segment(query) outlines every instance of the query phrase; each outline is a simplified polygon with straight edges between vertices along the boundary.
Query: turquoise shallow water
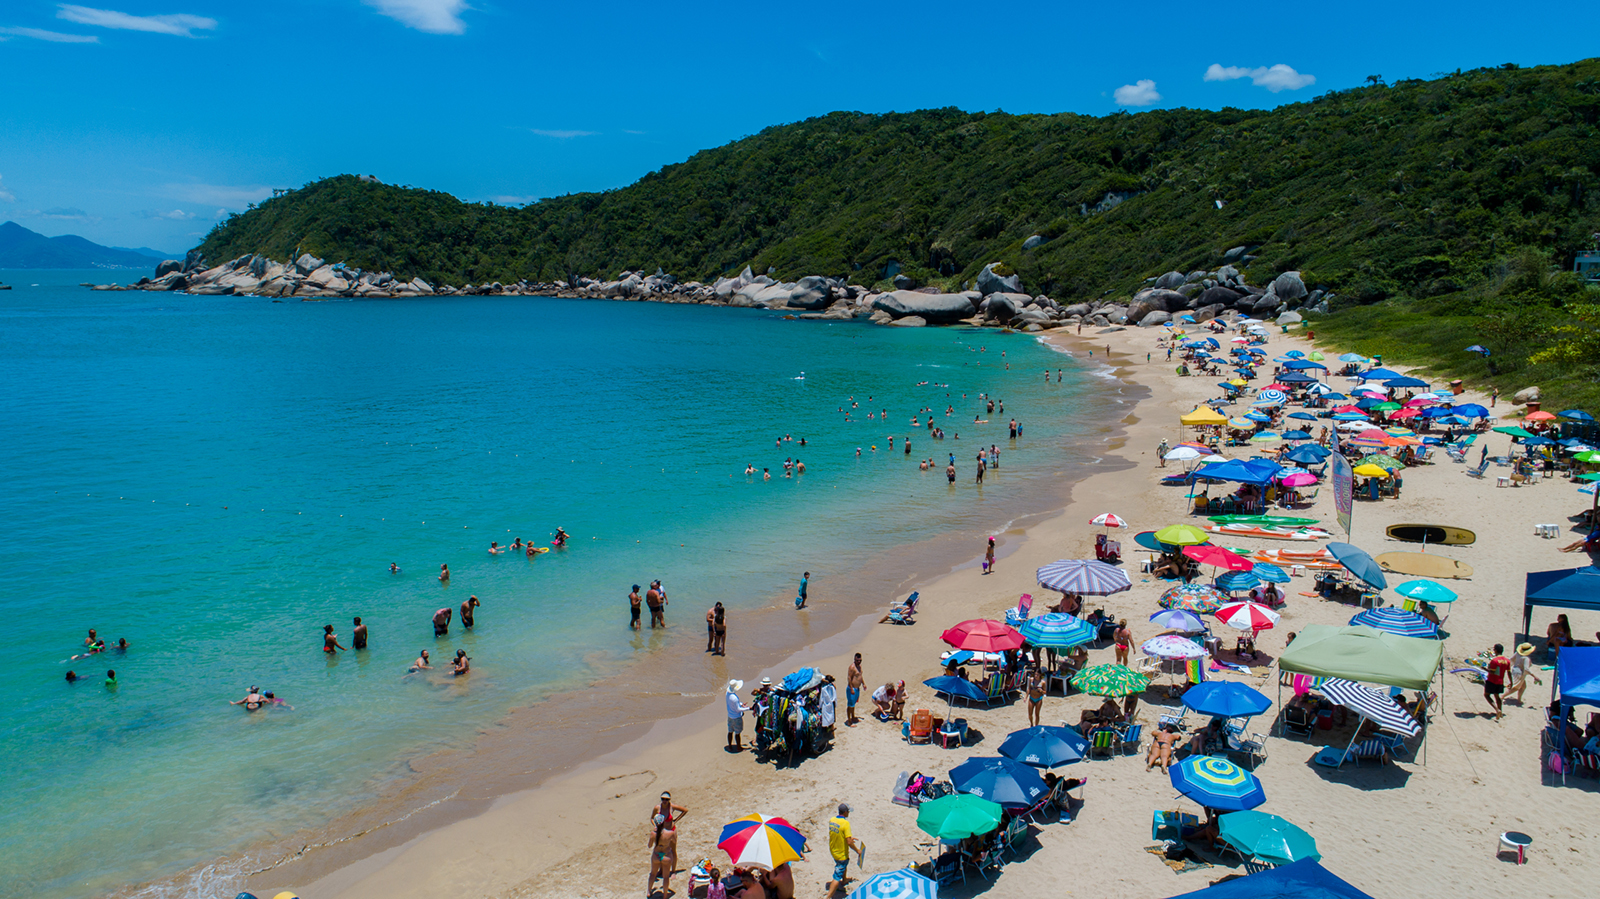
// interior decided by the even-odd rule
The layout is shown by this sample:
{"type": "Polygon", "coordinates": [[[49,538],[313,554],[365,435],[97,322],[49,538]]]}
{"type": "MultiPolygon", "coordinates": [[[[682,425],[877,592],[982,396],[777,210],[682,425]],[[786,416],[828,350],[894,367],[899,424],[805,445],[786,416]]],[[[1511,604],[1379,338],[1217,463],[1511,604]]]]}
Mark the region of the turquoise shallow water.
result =
{"type": "Polygon", "coordinates": [[[102,272],[1,272],[16,289],[0,293],[0,409],[7,435],[0,453],[0,562],[10,574],[0,608],[14,625],[12,663],[1,670],[0,749],[8,760],[7,801],[0,805],[0,896],[86,896],[165,874],[332,817],[419,752],[461,743],[511,708],[678,638],[698,640],[692,621],[714,600],[736,609],[767,602],[809,567],[815,588],[879,551],[957,528],[977,533],[1003,523],[1006,505],[1041,489],[1082,423],[1104,414],[1096,379],[1025,335],[794,321],[752,310],[522,298],[317,304],[89,291],[73,286],[102,272]],[[635,635],[625,627],[627,587],[664,578],[681,628],[672,635],[635,635]],[[427,620],[435,608],[458,605],[471,592],[484,600],[475,631],[435,641],[427,620]],[[402,675],[424,645],[438,661],[462,647],[475,658],[472,679],[402,675]],[[574,534],[574,547],[537,558],[488,555],[489,540],[548,540],[557,524],[574,534]],[[358,613],[372,629],[372,649],[328,659],[319,650],[322,624],[333,624],[345,645],[358,613]],[[227,705],[253,683],[276,691],[297,708],[252,715],[227,705]],[[972,487],[976,437],[1003,447],[1000,476],[972,487]],[[132,650],[68,663],[90,626],[132,650]],[[932,442],[908,421],[924,405],[958,441],[932,442]],[[1007,414],[973,431],[981,391],[1004,398],[1007,414]],[[957,489],[914,459],[958,455],[957,489]],[[912,457],[888,453],[885,437],[915,432],[912,457]],[[1015,415],[1028,438],[1012,451],[1003,424],[1015,415]],[[804,478],[781,477],[786,455],[806,461],[804,478]],[[743,476],[746,463],[774,470],[771,483],[743,476]],[[1066,369],[1063,383],[1042,383],[1043,367],[1066,369]],[[115,691],[100,685],[107,667],[120,673],[115,691]],[[455,574],[448,588],[435,579],[441,561],[455,574]],[[887,407],[892,429],[864,414],[887,407]],[[850,424],[836,409],[860,401],[850,424]],[[90,679],[67,686],[69,667],[90,679]]]}

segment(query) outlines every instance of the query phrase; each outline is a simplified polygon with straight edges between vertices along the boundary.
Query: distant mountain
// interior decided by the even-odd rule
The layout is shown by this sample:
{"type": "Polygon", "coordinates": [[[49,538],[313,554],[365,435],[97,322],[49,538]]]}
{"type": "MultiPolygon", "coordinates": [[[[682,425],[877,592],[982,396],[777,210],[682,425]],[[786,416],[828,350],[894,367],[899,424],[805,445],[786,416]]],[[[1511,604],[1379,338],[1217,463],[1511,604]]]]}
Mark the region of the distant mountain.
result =
{"type": "Polygon", "coordinates": [[[157,261],[173,257],[148,248],[130,249],[106,247],[75,235],[46,237],[11,221],[0,224],[0,269],[92,268],[105,267],[151,269],[157,261]]]}
{"type": "Polygon", "coordinates": [[[184,253],[170,253],[146,247],[127,248],[123,247],[111,247],[111,249],[126,252],[134,253],[152,258],[158,261],[163,261],[169,259],[183,259],[184,253]]]}

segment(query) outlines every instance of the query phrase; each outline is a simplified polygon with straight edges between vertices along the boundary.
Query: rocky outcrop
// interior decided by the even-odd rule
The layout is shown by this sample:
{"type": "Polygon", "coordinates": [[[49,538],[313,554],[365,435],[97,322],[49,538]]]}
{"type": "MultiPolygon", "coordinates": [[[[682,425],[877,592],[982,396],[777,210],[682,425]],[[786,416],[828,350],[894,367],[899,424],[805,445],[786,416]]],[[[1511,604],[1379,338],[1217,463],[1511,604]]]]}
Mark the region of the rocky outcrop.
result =
{"type": "Polygon", "coordinates": [[[1309,294],[1298,271],[1290,271],[1279,274],[1272,283],[1271,289],[1281,300],[1288,301],[1297,300],[1305,297],[1309,294]]]}
{"type": "Polygon", "coordinates": [[[1013,273],[1003,276],[996,273],[995,269],[1004,263],[994,262],[987,264],[977,277],[975,287],[984,296],[998,292],[1021,293],[1021,277],[1013,273]]]}
{"type": "Polygon", "coordinates": [[[1154,283],[1155,289],[1174,290],[1188,282],[1185,274],[1177,271],[1170,271],[1158,277],[1154,283]]]}
{"type": "Polygon", "coordinates": [[[895,319],[911,316],[919,317],[926,323],[955,323],[972,316],[976,309],[967,295],[959,294],[928,294],[912,291],[895,291],[877,296],[872,305],[874,309],[885,312],[895,319]]]}
{"type": "Polygon", "coordinates": [[[1537,386],[1533,386],[1517,391],[1513,396],[1513,404],[1520,405],[1540,401],[1542,397],[1542,390],[1537,386]]]}
{"type": "Polygon", "coordinates": [[[811,310],[818,310],[826,308],[833,302],[833,286],[829,279],[818,276],[809,276],[799,280],[791,291],[787,302],[790,307],[811,310]]]}
{"type": "Polygon", "coordinates": [[[1021,246],[1024,251],[1031,250],[1047,242],[1048,238],[1038,234],[1034,234],[1026,239],[1021,246]]]}

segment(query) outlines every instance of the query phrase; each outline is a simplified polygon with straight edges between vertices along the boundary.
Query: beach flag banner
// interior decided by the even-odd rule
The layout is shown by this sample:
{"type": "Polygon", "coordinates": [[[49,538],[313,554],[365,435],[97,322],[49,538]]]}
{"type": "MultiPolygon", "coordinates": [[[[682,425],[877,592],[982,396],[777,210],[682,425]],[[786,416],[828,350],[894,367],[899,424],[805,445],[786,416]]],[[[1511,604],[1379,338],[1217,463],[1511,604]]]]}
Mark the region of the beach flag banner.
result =
{"type": "Polygon", "coordinates": [[[1335,452],[1329,457],[1328,466],[1331,483],[1334,489],[1334,496],[1337,520],[1349,538],[1351,532],[1351,523],[1353,507],[1353,471],[1348,461],[1337,449],[1337,436],[1335,435],[1335,452]]]}

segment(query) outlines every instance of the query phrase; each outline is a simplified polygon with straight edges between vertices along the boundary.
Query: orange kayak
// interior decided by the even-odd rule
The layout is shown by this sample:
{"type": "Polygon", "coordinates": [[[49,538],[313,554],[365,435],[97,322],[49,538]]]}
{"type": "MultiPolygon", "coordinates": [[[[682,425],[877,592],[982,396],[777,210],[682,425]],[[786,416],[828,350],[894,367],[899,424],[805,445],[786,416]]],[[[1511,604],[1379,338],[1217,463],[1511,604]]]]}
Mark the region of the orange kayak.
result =
{"type": "Polygon", "coordinates": [[[1209,533],[1237,537],[1253,537],[1263,539],[1306,541],[1326,539],[1332,536],[1330,532],[1316,528],[1301,528],[1297,529],[1252,527],[1242,526],[1215,525],[1205,528],[1209,533]]]}

